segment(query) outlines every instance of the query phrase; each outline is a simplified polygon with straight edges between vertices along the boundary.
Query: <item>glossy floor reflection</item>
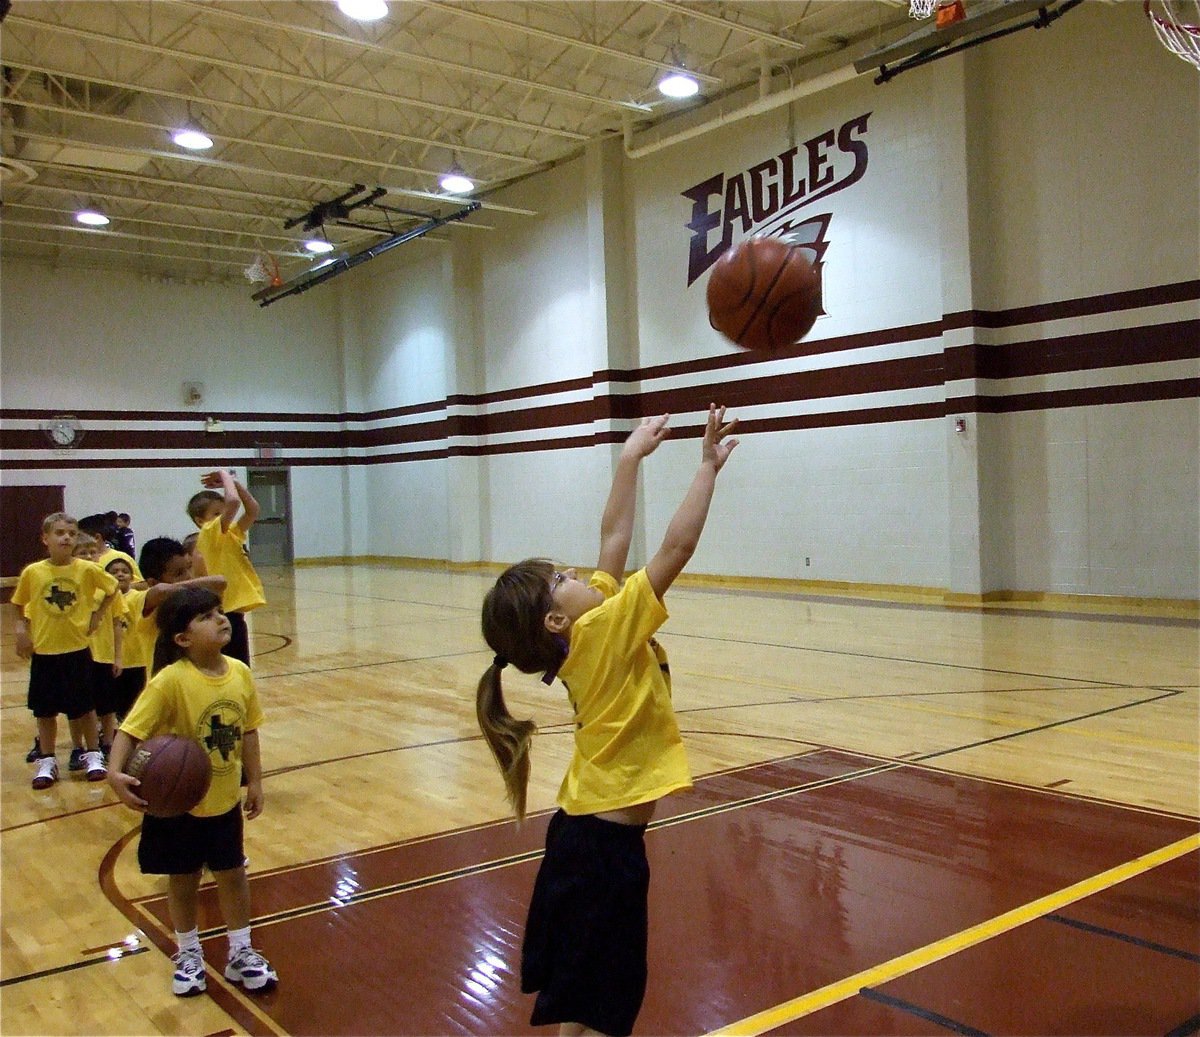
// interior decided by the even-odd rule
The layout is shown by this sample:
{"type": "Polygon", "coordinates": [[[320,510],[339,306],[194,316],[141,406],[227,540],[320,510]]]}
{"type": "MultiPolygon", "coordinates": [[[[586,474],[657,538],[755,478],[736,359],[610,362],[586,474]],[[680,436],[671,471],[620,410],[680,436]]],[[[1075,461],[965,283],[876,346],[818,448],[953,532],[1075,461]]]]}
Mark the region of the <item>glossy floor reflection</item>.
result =
{"type": "MultiPolygon", "coordinates": [[[[692,792],[669,798],[646,839],[651,860],[651,982],[637,1033],[686,1035],[707,1032],[936,941],[1197,832],[1194,821],[826,750],[703,778],[692,792]]],[[[318,979],[282,987],[269,1012],[281,1029],[294,1034],[526,1033],[530,1002],[517,991],[520,936],[546,819],[544,815],[524,827],[492,825],[254,878],[259,941],[283,974],[318,979]]],[[[1200,1011],[1200,887],[1194,854],[1056,913],[778,1029],[782,1033],[926,1033],[949,1021],[969,1032],[1164,1034],[1200,1011]]],[[[142,907],[164,921],[165,903],[151,899],[142,907]]],[[[202,925],[217,925],[214,902],[207,900],[202,925]]]]}

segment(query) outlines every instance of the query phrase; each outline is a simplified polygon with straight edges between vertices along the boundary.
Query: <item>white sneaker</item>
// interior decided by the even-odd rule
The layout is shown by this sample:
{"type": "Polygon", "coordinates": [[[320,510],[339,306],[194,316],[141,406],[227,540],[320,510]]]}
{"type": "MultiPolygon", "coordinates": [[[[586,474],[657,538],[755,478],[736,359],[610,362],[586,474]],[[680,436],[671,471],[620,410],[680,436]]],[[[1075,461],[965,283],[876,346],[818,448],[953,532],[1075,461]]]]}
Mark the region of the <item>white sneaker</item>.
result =
{"type": "Polygon", "coordinates": [[[59,775],[56,758],[52,756],[42,756],[37,761],[35,774],[32,780],[32,789],[41,790],[47,789],[57,782],[59,775]]]}
{"type": "Polygon", "coordinates": [[[175,968],[172,984],[173,993],[180,997],[194,996],[206,991],[206,972],[202,950],[180,950],[172,958],[175,968]]]}
{"type": "Polygon", "coordinates": [[[268,962],[258,951],[248,946],[243,948],[231,957],[224,971],[225,977],[232,981],[241,983],[247,991],[257,991],[277,982],[277,975],[268,962]]]}
{"type": "Polygon", "coordinates": [[[103,758],[103,754],[98,750],[83,752],[83,766],[86,771],[86,779],[90,782],[104,781],[106,777],[106,769],[103,758]]]}

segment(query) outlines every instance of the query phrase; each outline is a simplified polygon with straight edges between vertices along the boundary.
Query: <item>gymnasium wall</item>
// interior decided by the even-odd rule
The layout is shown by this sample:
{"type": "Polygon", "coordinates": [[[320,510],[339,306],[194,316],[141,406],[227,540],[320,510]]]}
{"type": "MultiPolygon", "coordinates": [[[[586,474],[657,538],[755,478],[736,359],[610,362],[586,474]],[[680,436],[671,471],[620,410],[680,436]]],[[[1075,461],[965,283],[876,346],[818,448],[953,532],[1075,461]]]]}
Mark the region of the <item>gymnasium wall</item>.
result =
{"type": "MultiPolygon", "coordinates": [[[[4,481],[67,481],[69,508],[119,479],[140,528],[171,520],[216,439],[230,464],[253,464],[257,443],[274,442],[292,471],[297,557],[379,556],[501,562],[536,553],[589,565],[617,445],[640,415],[671,410],[676,433],[644,466],[641,518],[630,563],[653,551],[696,466],[700,415],[711,398],[729,403],[745,421],[746,440],[724,475],[693,572],[942,588],[969,597],[1000,591],[1199,598],[1197,359],[1200,354],[1200,76],[1157,44],[1134,4],[1081,5],[1048,30],[1026,31],[873,86],[870,75],[636,159],[613,138],[488,200],[525,213],[484,208],[477,223],[389,253],[311,292],[259,311],[244,289],[169,285],[6,262],[3,274],[4,481]],[[821,254],[826,312],[805,342],[765,358],[734,349],[708,326],[702,293],[728,215],[732,242],[753,231],[796,230],[821,254]],[[94,413],[84,445],[64,459],[37,437],[35,418],[63,410],[94,413]],[[202,380],[226,431],[213,435],[179,401],[182,380],[202,380]],[[146,432],[137,437],[122,408],[135,378],[146,432]],[[107,372],[97,381],[65,375],[86,363],[107,372]],[[195,365],[197,327],[214,347],[195,365]]],[[[692,122],[734,110],[748,98],[730,98],[690,116],[692,122]]]]}
{"type": "MultiPolygon", "coordinates": [[[[156,535],[182,536],[193,528],[183,509],[188,498],[200,488],[199,475],[218,465],[237,468],[242,478],[257,454],[255,443],[290,442],[298,453],[329,455],[328,446],[310,445],[328,435],[335,444],[342,427],[341,360],[335,297],[301,296],[294,307],[264,311],[249,301],[247,289],[193,284],[6,259],[0,277],[0,418],[3,422],[3,479],[5,486],[63,484],[66,508],[78,515],[110,509],[130,512],[139,544],[156,535]],[[78,448],[53,450],[39,426],[62,413],[76,416],[85,432],[78,448]],[[192,406],[184,401],[183,382],[203,383],[204,402],[192,406]],[[220,432],[205,432],[208,416],[220,418],[220,432]]],[[[295,542],[306,551],[343,554],[340,506],[313,508],[313,502],[340,502],[342,476],[336,451],[329,465],[296,467],[292,476],[292,495],[307,506],[294,509],[295,542]]]]}

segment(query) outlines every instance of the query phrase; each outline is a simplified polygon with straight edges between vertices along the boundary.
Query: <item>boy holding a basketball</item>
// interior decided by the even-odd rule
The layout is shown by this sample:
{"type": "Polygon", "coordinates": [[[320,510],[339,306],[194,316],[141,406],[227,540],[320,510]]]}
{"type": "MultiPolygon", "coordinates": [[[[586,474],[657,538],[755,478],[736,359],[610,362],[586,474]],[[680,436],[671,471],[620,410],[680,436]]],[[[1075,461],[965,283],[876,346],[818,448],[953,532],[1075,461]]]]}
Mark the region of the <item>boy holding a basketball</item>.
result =
{"type": "Polygon", "coordinates": [[[56,783],[60,774],[55,754],[59,713],[66,714],[71,731],[84,748],[81,759],[88,781],[104,780],[105,768],[98,740],[98,726],[91,689],[88,639],[105,620],[117,592],[116,580],[91,561],[73,557],[78,532],[75,518],[60,512],[44,517],[41,536],[49,557],[24,567],[11,600],[16,610],[16,650],[19,657],[31,661],[27,704],[36,719],[39,753],[32,785],[35,790],[47,789],[56,783]]]}
{"type": "Polygon", "coordinates": [[[223,976],[250,991],[268,990],[279,978],[267,959],[251,945],[249,888],[245,865],[242,812],[251,820],[262,812],[264,800],[258,730],[263,718],[250,670],[244,663],[223,654],[232,631],[215,592],[191,585],[171,594],[155,609],[159,631],[153,658],[153,675],[120,726],[110,756],[109,781],[121,802],[144,815],[137,857],[143,873],[168,875],[168,907],[177,942],[171,990],[179,997],[192,996],[207,990],[205,963],[198,930],[197,899],[203,868],[211,870],[228,936],[228,957],[223,976]],[[199,774],[193,776],[202,798],[186,813],[167,817],[153,814],[155,791],[148,783],[145,799],[137,793],[141,782],[124,771],[131,755],[140,743],[162,733],[198,742],[211,762],[211,782],[204,793],[199,774]],[[240,777],[245,770],[246,798],[241,804],[240,777]]]}
{"type": "Polygon", "coordinates": [[[250,665],[250,645],[245,613],[264,605],[266,601],[261,581],[249,557],[246,536],[261,510],[257,502],[247,489],[226,470],[220,469],[202,476],[201,481],[206,488],[192,497],[187,504],[188,515],[200,529],[195,550],[198,574],[220,574],[226,578],[227,585],[222,596],[223,606],[232,626],[232,636],[225,653],[250,665]]]}
{"type": "Polygon", "coordinates": [[[505,706],[500,673],[510,663],[524,673],[542,673],[547,685],[557,676],[565,686],[575,714],[574,751],[547,834],[545,855],[534,886],[522,947],[521,990],[537,994],[531,1025],[558,1023],[563,1035],[593,1031],[620,1037],[630,1034],[644,998],[647,976],[649,870],[643,837],[659,798],[691,786],[690,771],[673,710],[667,656],[653,635],[668,617],[662,598],[695,550],[705,524],[717,477],[738,441],[728,438],[737,421],[726,424],[724,407],[709,407],[699,468],[654,557],[620,586],[632,537],[638,469],[666,436],[668,415],[645,419],[624,444],[601,522],[600,551],[596,569],[587,584],[543,559],[530,559],[507,568],[485,597],[482,616],[483,636],[496,655],[477,685],[477,715],[482,732],[500,767],[516,816],[524,816],[534,722],[514,718],[505,706]]]}

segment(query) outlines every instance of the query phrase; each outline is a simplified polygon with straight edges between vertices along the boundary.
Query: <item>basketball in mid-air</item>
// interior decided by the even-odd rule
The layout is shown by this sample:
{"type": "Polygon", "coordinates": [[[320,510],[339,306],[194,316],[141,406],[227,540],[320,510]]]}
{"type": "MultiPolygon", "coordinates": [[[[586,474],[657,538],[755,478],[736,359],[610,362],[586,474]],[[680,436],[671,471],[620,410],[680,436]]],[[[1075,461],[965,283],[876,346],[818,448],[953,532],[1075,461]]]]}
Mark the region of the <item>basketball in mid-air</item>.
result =
{"type": "Polygon", "coordinates": [[[171,735],[160,735],[143,741],[131,752],[125,771],[140,781],[133,791],[148,803],[147,813],[160,817],[172,817],[186,813],[198,805],[207,793],[211,782],[212,770],[208,755],[196,740],[171,735]]]}
{"type": "Polygon", "coordinates": [[[750,350],[775,351],[799,341],[810,331],[821,310],[821,287],[819,274],[802,249],[776,237],[750,237],[724,253],[714,264],[707,284],[706,295],[711,325],[737,345],[750,350]]]}

